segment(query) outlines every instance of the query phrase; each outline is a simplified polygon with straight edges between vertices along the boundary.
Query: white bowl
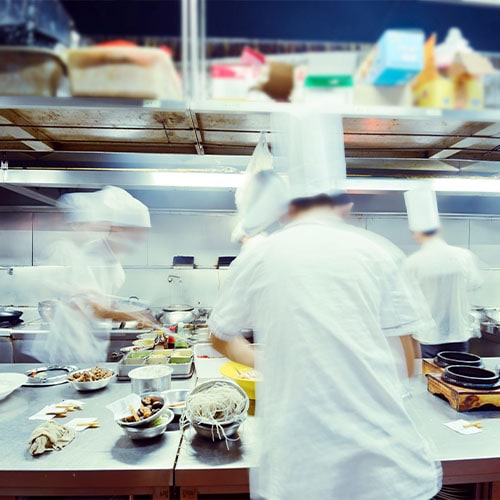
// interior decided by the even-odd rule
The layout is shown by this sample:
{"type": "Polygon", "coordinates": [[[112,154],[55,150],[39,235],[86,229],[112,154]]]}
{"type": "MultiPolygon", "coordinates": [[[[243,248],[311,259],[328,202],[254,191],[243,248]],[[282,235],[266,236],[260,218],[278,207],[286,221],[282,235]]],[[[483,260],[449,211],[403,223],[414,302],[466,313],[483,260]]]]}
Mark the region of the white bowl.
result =
{"type": "MultiPolygon", "coordinates": [[[[115,372],[111,370],[108,370],[112,372],[110,376],[106,377],[96,381],[85,382],[81,382],[68,380],[71,385],[78,391],[82,392],[91,391],[102,389],[108,385],[111,381],[111,380],[115,378],[115,372]]],[[[88,370],[77,370],[77,372],[86,371],[88,370]]]]}

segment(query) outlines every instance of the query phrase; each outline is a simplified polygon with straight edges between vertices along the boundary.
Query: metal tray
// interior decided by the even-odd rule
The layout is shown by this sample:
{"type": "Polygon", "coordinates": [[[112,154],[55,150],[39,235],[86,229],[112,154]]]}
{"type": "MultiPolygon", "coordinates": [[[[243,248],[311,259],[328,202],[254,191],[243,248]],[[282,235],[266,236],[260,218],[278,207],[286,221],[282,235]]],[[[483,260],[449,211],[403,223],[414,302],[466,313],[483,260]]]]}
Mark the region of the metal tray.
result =
{"type": "Polygon", "coordinates": [[[28,380],[22,386],[50,386],[62,384],[68,382],[67,376],[73,372],[78,370],[78,367],[71,365],[49,365],[45,366],[39,367],[27,371],[24,373],[28,376],[28,380]]]}

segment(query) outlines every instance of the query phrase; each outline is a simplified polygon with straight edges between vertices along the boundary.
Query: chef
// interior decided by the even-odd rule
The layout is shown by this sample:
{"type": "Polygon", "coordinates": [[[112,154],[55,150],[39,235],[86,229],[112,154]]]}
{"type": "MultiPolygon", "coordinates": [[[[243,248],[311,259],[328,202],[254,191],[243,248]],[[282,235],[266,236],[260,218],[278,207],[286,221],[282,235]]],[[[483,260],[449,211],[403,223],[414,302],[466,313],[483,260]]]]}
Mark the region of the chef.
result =
{"type": "Polygon", "coordinates": [[[405,268],[409,275],[420,285],[437,328],[429,331],[420,332],[416,337],[420,344],[422,358],[434,358],[438,352],[448,350],[467,352],[469,339],[473,336],[471,309],[469,298],[470,292],[479,288],[482,282],[475,256],[468,250],[448,245],[442,237],[440,220],[435,192],[425,186],[404,193],[404,197],[408,215],[409,228],[415,241],[420,245],[420,249],[406,259],[405,268]]]}
{"type": "Polygon", "coordinates": [[[42,362],[59,363],[69,362],[92,363],[105,360],[108,345],[112,319],[120,321],[135,320],[148,324],[154,324],[153,318],[114,309],[112,296],[117,294],[126,279],[119,259],[131,252],[144,241],[151,226],[147,207],[120,188],[110,186],[93,193],[74,193],[63,196],[59,201],[58,206],[66,212],[68,221],[78,233],[78,240],[83,240],[81,233],[102,234],[101,238],[88,241],[80,246],[74,244],[64,245],[64,255],[65,272],[64,281],[53,286],[59,298],[54,301],[54,307],[49,324],[49,331],[44,342],[35,344],[33,355],[42,362]]]}
{"type": "Polygon", "coordinates": [[[350,217],[354,204],[352,196],[346,192],[344,192],[332,197],[332,201],[333,211],[341,218],[347,221],[350,217]]]}
{"type": "Polygon", "coordinates": [[[407,336],[420,328],[420,319],[402,285],[402,277],[393,257],[365,231],[346,225],[332,209],[331,196],[339,193],[345,168],[341,119],[327,114],[296,112],[284,126],[276,149],[288,154],[290,190],[289,215],[292,220],[280,231],[269,236],[254,251],[243,254],[229,286],[224,289],[215,306],[209,322],[215,348],[235,361],[258,368],[264,379],[258,387],[257,413],[259,426],[260,466],[251,475],[251,497],[271,500],[334,499],[400,499],[429,500],[440,488],[440,466],[433,461],[427,445],[412,424],[397,389],[398,377],[387,340],[389,336],[407,336]],[[240,329],[253,327],[257,342],[265,346],[256,360],[252,348],[239,337],[240,329]],[[305,148],[298,148],[296,142],[300,139],[305,148]]]}

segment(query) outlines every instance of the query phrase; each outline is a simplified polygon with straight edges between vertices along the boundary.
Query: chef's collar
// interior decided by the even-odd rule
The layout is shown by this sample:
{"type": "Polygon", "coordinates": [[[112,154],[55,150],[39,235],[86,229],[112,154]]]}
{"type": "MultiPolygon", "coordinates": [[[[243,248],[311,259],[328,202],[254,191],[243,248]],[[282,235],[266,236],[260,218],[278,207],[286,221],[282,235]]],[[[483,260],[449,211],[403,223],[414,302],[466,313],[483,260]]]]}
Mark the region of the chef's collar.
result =
{"type": "Polygon", "coordinates": [[[328,223],[346,223],[339,215],[335,213],[331,207],[315,207],[301,213],[294,219],[289,223],[289,226],[296,225],[305,222],[314,222],[318,221],[328,223]]]}
{"type": "Polygon", "coordinates": [[[441,236],[442,235],[436,234],[423,242],[421,246],[423,248],[429,248],[435,246],[441,245],[446,243],[441,236]]]}

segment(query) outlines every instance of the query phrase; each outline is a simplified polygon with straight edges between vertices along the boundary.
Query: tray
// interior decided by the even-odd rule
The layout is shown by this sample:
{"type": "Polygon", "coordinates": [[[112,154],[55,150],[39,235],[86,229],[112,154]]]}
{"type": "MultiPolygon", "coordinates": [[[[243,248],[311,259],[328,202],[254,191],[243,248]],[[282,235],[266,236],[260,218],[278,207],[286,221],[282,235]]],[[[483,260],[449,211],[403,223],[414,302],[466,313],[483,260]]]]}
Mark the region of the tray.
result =
{"type": "MultiPolygon", "coordinates": [[[[187,379],[191,378],[194,372],[194,363],[192,359],[190,363],[180,364],[168,364],[156,365],[159,366],[169,366],[174,370],[171,377],[174,380],[183,379],[187,379]]],[[[142,366],[146,366],[146,359],[139,363],[131,365],[124,365],[123,359],[118,362],[117,369],[117,380],[130,380],[129,375],[130,371],[138,367],[142,366]]]]}
{"type": "Polygon", "coordinates": [[[39,367],[26,371],[25,373],[29,379],[22,385],[27,386],[50,386],[62,384],[68,382],[67,375],[79,369],[75,366],[71,365],[49,365],[45,366],[39,367]]]}

